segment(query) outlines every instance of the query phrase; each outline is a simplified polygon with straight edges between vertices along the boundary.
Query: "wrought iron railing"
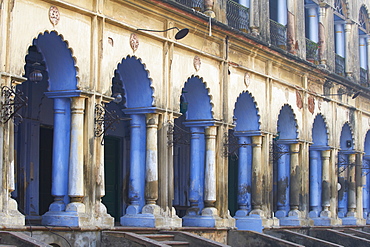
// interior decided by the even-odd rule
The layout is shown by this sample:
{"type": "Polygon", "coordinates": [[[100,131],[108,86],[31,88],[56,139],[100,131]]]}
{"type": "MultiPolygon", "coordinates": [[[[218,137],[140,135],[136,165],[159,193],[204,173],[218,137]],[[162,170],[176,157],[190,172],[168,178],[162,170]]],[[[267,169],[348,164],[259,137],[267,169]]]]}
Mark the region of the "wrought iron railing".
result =
{"type": "Polygon", "coordinates": [[[204,7],[204,0],[175,0],[175,1],[180,3],[184,5],[194,9],[198,11],[203,11],[204,7]]]}
{"type": "Polygon", "coordinates": [[[344,76],[345,74],[345,58],[344,58],[341,56],[337,54],[335,54],[335,73],[339,75],[344,76]]]}
{"type": "Polygon", "coordinates": [[[270,19],[270,34],[271,44],[275,46],[279,47],[283,49],[286,49],[287,42],[285,41],[287,40],[286,35],[286,26],[283,25],[277,22],[270,19]]]}
{"type": "Polygon", "coordinates": [[[311,40],[306,38],[306,59],[311,62],[316,63],[318,60],[318,47],[319,47],[317,43],[311,40]]]}
{"type": "Polygon", "coordinates": [[[230,26],[244,32],[248,32],[249,30],[249,8],[246,7],[237,3],[236,2],[231,0],[227,0],[227,9],[226,14],[229,27],[230,26]]]}
{"type": "Polygon", "coordinates": [[[360,84],[365,85],[363,86],[368,86],[367,70],[363,68],[360,68],[360,84]]]}

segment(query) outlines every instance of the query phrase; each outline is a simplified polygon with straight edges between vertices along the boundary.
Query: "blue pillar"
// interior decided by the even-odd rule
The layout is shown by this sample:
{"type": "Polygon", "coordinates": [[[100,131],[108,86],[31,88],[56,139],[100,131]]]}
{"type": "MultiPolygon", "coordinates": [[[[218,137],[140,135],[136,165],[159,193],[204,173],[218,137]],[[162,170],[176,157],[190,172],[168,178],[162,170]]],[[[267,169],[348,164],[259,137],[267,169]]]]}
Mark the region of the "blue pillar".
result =
{"type": "Polygon", "coordinates": [[[137,115],[133,114],[135,115],[130,115],[131,119],[131,134],[130,143],[131,141],[130,150],[130,179],[129,184],[128,197],[130,201],[130,205],[127,209],[127,214],[136,214],[140,213],[141,209],[144,204],[144,183],[145,171],[144,167],[145,159],[145,142],[146,144],[145,135],[145,115],[137,115]]]}
{"type": "Polygon", "coordinates": [[[71,120],[70,115],[70,98],[54,98],[54,125],[53,148],[52,171],[52,188],[51,192],[54,197],[55,201],[51,204],[49,210],[52,211],[61,211],[65,210],[65,205],[69,202],[68,193],[68,176],[69,158],[70,128],[70,124],[71,120]]]}
{"type": "Polygon", "coordinates": [[[321,157],[320,151],[316,150],[310,150],[310,183],[310,208],[309,217],[311,218],[315,218],[319,217],[319,214],[321,210],[321,172],[318,172],[321,170],[320,161],[320,155],[321,157]]]}
{"type": "Polygon", "coordinates": [[[199,201],[198,206],[201,211],[204,207],[204,192],[205,172],[205,158],[206,150],[205,135],[205,131],[204,127],[201,127],[201,131],[202,131],[199,135],[199,145],[200,143],[199,150],[199,156],[200,154],[199,161],[199,178],[200,176],[199,185],[199,201]]]}
{"type": "Polygon", "coordinates": [[[314,4],[310,4],[306,6],[308,14],[307,20],[308,22],[309,27],[307,28],[309,29],[308,38],[313,41],[317,43],[318,43],[319,39],[319,33],[318,29],[319,25],[318,19],[319,21],[318,14],[318,5],[314,4]]]}
{"type": "Polygon", "coordinates": [[[277,218],[281,218],[286,217],[289,210],[289,194],[290,166],[290,162],[289,145],[279,144],[279,151],[285,153],[278,159],[278,163],[277,186],[277,209],[278,209],[275,215],[277,218]]]}
{"type": "Polygon", "coordinates": [[[360,35],[359,42],[359,47],[360,63],[360,67],[367,70],[367,59],[368,55],[367,50],[367,35],[360,35]]]}
{"type": "Polygon", "coordinates": [[[42,216],[42,225],[56,225],[60,226],[69,225],[69,222],[64,220],[66,206],[69,202],[68,191],[68,179],[70,144],[70,138],[71,118],[70,109],[71,103],[70,98],[61,98],[54,98],[54,115],[53,148],[52,171],[52,185],[51,192],[54,198],[54,202],[49,207],[49,211],[42,216]]]}
{"type": "Polygon", "coordinates": [[[239,136],[239,144],[248,144],[240,147],[239,146],[238,169],[238,209],[235,215],[236,217],[240,217],[247,216],[251,209],[251,172],[252,174],[251,165],[251,152],[249,144],[250,144],[250,137],[243,136],[239,136]]]}
{"type": "Polygon", "coordinates": [[[339,55],[344,58],[345,56],[345,36],[344,23],[341,21],[335,23],[335,52],[339,55]]]}
{"type": "Polygon", "coordinates": [[[205,153],[201,153],[202,149],[203,150],[201,146],[202,142],[203,128],[201,127],[190,127],[191,135],[191,142],[190,147],[191,145],[190,156],[190,188],[189,197],[190,205],[193,209],[197,209],[191,211],[191,214],[199,214],[199,204],[201,189],[201,177],[200,179],[201,173],[201,166],[205,166],[200,162],[205,160],[200,157],[205,153]]]}
{"type": "Polygon", "coordinates": [[[345,175],[347,172],[348,166],[347,168],[348,159],[347,155],[339,153],[339,160],[338,164],[339,166],[338,179],[338,183],[339,183],[341,187],[339,191],[338,192],[338,217],[341,218],[345,217],[347,212],[347,193],[348,195],[347,186],[347,179],[345,175]]]}
{"type": "Polygon", "coordinates": [[[287,0],[277,0],[277,11],[278,15],[277,19],[278,23],[282,24],[283,25],[287,25],[287,0]]]}
{"type": "MultiPolygon", "coordinates": [[[[366,174],[364,179],[365,181],[363,185],[363,216],[366,220],[367,219],[369,211],[369,181],[370,175],[368,172],[370,171],[367,169],[361,171],[366,174]]],[[[368,168],[369,165],[367,160],[364,159],[363,162],[363,166],[364,168],[368,168]]]]}

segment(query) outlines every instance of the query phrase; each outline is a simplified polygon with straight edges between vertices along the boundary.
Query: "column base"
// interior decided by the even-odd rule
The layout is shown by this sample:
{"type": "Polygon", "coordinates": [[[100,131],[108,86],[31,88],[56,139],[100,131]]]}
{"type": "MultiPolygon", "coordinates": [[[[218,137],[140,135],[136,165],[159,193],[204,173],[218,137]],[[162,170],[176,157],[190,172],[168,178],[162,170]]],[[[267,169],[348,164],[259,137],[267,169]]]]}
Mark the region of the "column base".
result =
{"type": "Polygon", "coordinates": [[[25,216],[20,213],[17,209],[18,207],[17,203],[14,199],[10,198],[8,198],[8,207],[6,211],[0,213],[0,225],[1,227],[12,228],[23,228],[25,225],[25,216]]]}
{"type": "Polygon", "coordinates": [[[280,218],[280,226],[305,226],[312,225],[314,223],[310,219],[308,220],[301,217],[301,212],[298,210],[291,210],[288,214],[288,216],[283,218],[280,218]],[[310,225],[310,220],[311,222],[311,224],[310,225]]]}
{"type": "Polygon", "coordinates": [[[182,226],[180,218],[175,214],[171,217],[167,216],[162,216],[160,208],[158,205],[145,205],[143,208],[141,213],[138,213],[137,207],[130,205],[127,210],[127,214],[120,218],[120,222],[122,226],[139,227],[159,228],[164,229],[169,229],[178,227],[182,226]]]}
{"type": "Polygon", "coordinates": [[[223,221],[218,215],[217,209],[213,207],[208,207],[203,209],[201,215],[188,213],[187,215],[182,218],[183,224],[182,223],[183,226],[194,227],[219,227],[224,225],[223,221]]]}
{"type": "Polygon", "coordinates": [[[84,213],[74,212],[62,212],[58,211],[58,212],[49,211],[42,216],[42,225],[55,226],[77,227],[86,228],[91,228],[90,223],[89,217],[84,213]]]}
{"type": "Polygon", "coordinates": [[[236,226],[238,230],[243,230],[254,231],[262,233],[263,228],[262,220],[261,216],[260,216],[256,214],[252,214],[252,215],[241,217],[234,217],[236,220],[236,226]]]}
{"type": "Polygon", "coordinates": [[[366,220],[365,219],[361,219],[351,216],[347,216],[349,217],[343,217],[342,220],[342,225],[364,225],[366,224],[366,220]]]}

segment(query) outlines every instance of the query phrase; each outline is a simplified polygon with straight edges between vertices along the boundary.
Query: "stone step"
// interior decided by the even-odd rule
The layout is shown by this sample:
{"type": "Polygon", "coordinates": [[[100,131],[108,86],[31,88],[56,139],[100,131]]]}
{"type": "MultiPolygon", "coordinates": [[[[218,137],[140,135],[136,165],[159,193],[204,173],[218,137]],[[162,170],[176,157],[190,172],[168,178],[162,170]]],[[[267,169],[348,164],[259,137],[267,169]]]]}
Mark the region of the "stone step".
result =
{"type": "Polygon", "coordinates": [[[161,243],[172,246],[181,247],[187,247],[189,246],[189,242],[181,241],[161,241],[161,243]]]}
{"type": "Polygon", "coordinates": [[[156,241],[170,241],[174,240],[174,235],[168,234],[139,234],[142,236],[152,239],[156,241]]]}
{"type": "Polygon", "coordinates": [[[322,239],[331,242],[345,246],[354,246],[358,247],[365,246],[370,246],[370,240],[360,237],[354,235],[348,234],[342,231],[330,229],[312,229],[309,231],[309,235],[313,237],[322,239]]]}

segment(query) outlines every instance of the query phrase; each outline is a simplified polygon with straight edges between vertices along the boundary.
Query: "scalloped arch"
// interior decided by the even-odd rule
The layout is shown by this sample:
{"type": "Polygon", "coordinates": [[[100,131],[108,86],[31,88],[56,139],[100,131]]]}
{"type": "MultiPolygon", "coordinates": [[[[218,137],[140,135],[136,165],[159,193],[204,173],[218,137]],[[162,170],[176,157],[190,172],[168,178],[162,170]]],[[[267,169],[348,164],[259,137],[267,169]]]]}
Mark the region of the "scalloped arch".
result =
{"type": "Polygon", "coordinates": [[[342,151],[345,150],[353,150],[355,145],[354,134],[354,133],[353,129],[351,125],[347,120],[343,125],[341,131],[340,139],[340,143],[339,144],[342,151]],[[347,148],[346,143],[347,140],[351,140],[353,145],[349,148],[347,148]]]}
{"type": "Polygon", "coordinates": [[[313,146],[328,146],[329,142],[329,134],[328,125],[325,117],[320,113],[318,114],[317,114],[312,125],[312,136],[313,146]],[[324,131],[321,130],[325,129],[324,130],[324,131]]]}
{"type": "Polygon", "coordinates": [[[365,155],[369,156],[370,154],[370,130],[368,130],[365,136],[364,143],[364,149],[365,155]]]}
{"type": "Polygon", "coordinates": [[[69,43],[64,39],[63,35],[57,33],[57,31],[46,31],[42,33],[39,33],[37,37],[33,39],[32,44],[36,47],[38,52],[42,54],[43,60],[46,65],[46,70],[48,74],[49,91],[75,90],[79,88],[78,84],[79,82],[77,60],[73,55],[73,49],[69,47],[69,43]]]}
{"type": "Polygon", "coordinates": [[[247,91],[242,91],[244,92],[240,93],[234,105],[233,118],[236,118],[237,124],[234,131],[259,131],[261,124],[260,112],[257,103],[251,93],[247,91]],[[238,121],[239,118],[239,123],[238,121]]]}
{"type": "Polygon", "coordinates": [[[185,83],[183,89],[186,100],[188,104],[188,110],[186,114],[186,120],[204,119],[202,120],[209,119],[213,119],[214,113],[213,109],[214,105],[212,100],[212,96],[210,92],[210,89],[204,81],[202,77],[192,75],[194,76],[189,77],[185,83]],[[202,111],[199,110],[199,106],[201,106],[202,111]]]}
{"type": "Polygon", "coordinates": [[[359,16],[358,20],[359,24],[360,22],[361,11],[364,10],[366,14],[366,18],[367,18],[365,25],[366,26],[366,30],[368,33],[370,28],[369,25],[370,27],[369,19],[370,21],[369,9],[366,4],[362,4],[359,10],[359,16]]]}
{"type": "Polygon", "coordinates": [[[289,104],[284,104],[279,112],[277,124],[277,131],[279,134],[279,139],[284,139],[291,140],[296,139],[299,137],[298,126],[296,116],[292,108],[289,104]]]}
{"type": "Polygon", "coordinates": [[[128,55],[121,60],[114,72],[114,77],[112,81],[112,94],[118,93],[122,93],[123,99],[124,97],[123,103],[124,107],[127,108],[148,107],[155,106],[154,86],[150,77],[150,72],[140,58],[133,56],[128,55]]]}

